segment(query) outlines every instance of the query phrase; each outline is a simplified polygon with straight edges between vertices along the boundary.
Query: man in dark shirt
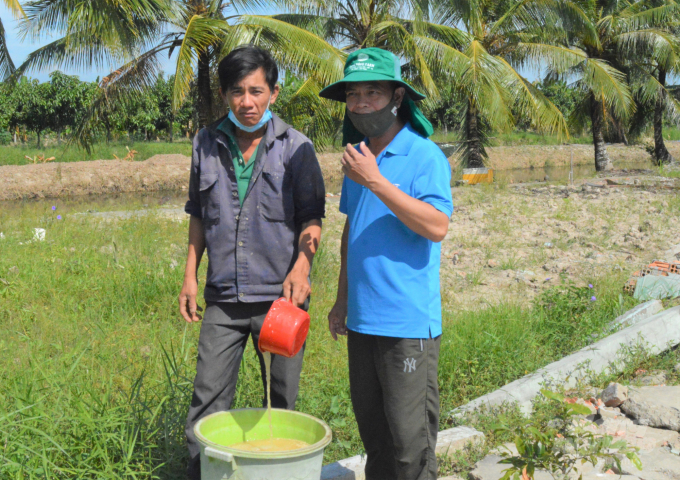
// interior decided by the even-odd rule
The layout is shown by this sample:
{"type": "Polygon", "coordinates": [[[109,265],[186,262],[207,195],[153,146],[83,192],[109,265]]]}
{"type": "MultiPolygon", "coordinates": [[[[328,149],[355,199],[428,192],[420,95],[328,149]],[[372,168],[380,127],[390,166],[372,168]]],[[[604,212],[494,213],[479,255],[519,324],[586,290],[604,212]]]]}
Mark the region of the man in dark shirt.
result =
{"type": "MultiPolygon", "coordinates": [[[[193,431],[196,421],[209,414],[230,409],[233,400],[240,362],[249,336],[253,339],[262,371],[262,380],[266,391],[263,357],[257,346],[263,320],[273,301],[282,295],[297,305],[306,307],[310,291],[309,276],[313,257],[319,244],[325,205],[325,191],[320,168],[311,141],[270,112],[269,105],[274,103],[279,92],[277,67],[269,52],[249,44],[233,50],[219,65],[220,93],[230,110],[229,115],[200,131],[194,139],[189,194],[185,210],[190,215],[189,246],[184,281],[179,299],[180,312],[188,323],[200,321],[196,299],[198,290],[197,271],[203,252],[207,249],[209,262],[205,290],[206,308],[199,339],[197,368],[192,401],[187,420],[186,433],[190,456],[189,479],[200,479],[200,449],[193,431]]],[[[271,407],[291,409],[295,407],[304,348],[294,358],[271,356],[271,407]]]]}

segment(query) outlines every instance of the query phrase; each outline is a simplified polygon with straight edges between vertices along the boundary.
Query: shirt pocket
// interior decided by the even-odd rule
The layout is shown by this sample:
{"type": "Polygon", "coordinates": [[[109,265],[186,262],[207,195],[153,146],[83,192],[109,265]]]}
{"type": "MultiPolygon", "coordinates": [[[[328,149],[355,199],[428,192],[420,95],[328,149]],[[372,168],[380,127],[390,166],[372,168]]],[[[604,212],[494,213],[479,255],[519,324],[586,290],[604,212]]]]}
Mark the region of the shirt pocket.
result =
{"type": "Polygon", "coordinates": [[[292,189],[292,182],[290,177],[284,169],[274,169],[265,167],[262,172],[262,191],[260,209],[261,215],[267,220],[271,222],[291,222],[294,216],[294,207],[292,189]]]}
{"type": "Polygon", "coordinates": [[[218,182],[218,174],[214,173],[206,173],[201,175],[199,185],[200,196],[202,216],[203,223],[205,227],[219,223],[220,215],[220,204],[218,182]]]}

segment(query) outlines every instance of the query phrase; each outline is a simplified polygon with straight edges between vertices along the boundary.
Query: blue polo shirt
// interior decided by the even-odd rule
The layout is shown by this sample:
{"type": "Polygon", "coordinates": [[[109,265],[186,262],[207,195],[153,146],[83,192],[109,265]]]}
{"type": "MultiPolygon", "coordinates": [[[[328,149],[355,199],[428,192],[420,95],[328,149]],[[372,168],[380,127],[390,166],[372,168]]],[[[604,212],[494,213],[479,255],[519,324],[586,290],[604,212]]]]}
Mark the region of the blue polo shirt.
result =
{"type": "MultiPolygon", "coordinates": [[[[435,337],[442,334],[440,281],[439,277],[441,246],[413,232],[370,190],[345,177],[340,202],[340,211],[348,216],[349,230],[347,264],[348,286],[348,306],[347,327],[356,332],[375,335],[405,338],[422,338],[435,337]]],[[[446,157],[436,144],[419,135],[408,123],[377,158],[380,171],[388,180],[410,196],[430,204],[448,216],[452,215],[453,207],[450,184],[451,170],[446,157]]]]}

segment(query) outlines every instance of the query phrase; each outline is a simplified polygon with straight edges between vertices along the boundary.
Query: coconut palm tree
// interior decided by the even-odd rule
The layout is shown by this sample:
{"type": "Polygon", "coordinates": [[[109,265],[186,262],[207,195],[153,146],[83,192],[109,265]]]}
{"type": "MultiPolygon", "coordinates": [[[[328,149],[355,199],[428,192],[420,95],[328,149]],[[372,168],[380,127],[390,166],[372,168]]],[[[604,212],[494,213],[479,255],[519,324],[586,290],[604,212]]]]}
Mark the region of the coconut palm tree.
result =
{"type": "Polygon", "coordinates": [[[584,99],[571,121],[576,127],[590,120],[595,153],[595,166],[598,171],[613,168],[606,149],[603,132],[607,121],[613,118],[625,122],[636,111],[633,95],[621,70],[628,72],[634,79],[643,81],[637,83],[638,98],[644,103],[656,98],[660,100],[658,111],[660,132],[661,110],[672,103],[663,86],[667,71],[675,69],[674,40],[663,25],[676,20],[679,7],[675,1],[625,0],[581,0],[563,2],[571,8],[581,12],[582,17],[587,19],[590,26],[588,30],[565,30],[567,37],[558,39],[559,45],[537,47],[529,44],[522,46],[547,64],[549,76],[573,80],[575,86],[583,91],[584,99]],[[643,75],[644,67],[654,64],[654,68],[643,75]],[[587,31],[597,33],[596,37],[582,34],[587,31]]]}
{"type": "MultiPolygon", "coordinates": [[[[77,2],[73,0],[31,0],[26,7],[28,18],[23,27],[24,34],[37,36],[45,29],[63,34],[61,38],[32,53],[23,65],[17,69],[16,76],[35,70],[109,64],[122,65],[101,80],[102,105],[117,95],[149,87],[156,79],[160,70],[162,57],[177,52],[175,81],[173,89],[173,106],[178,108],[185,99],[195,78],[197,90],[197,108],[200,127],[213,120],[213,87],[211,80],[218,60],[234,45],[233,24],[238,23],[241,9],[260,6],[262,2],[211,0],[96,0],[89,2],[77,2]]],[[[326,64],[320,57],[319,47],[326,48],[326,43],[301,29],[294,32],[263,32],[261,36],[270,42],[285,66],[293,66],[303,69],[325,70],[326,64]]]]}
{"type": "Polygon", "coordinates": [[[674,159],[666,147],[663,137],[663,123],[664,115],[677,123],[680,119],[680,105],[677,86],[667,86],[666,81],[668,76],[677,74],[680,70],[680,39],[677,26],[678,14],[678,7],[674,2],[660,1],[647,1],[642,9],[636,12],[636,22],[646,26],[637,30],[631,35],[623,34],[625,50],[629,54],[623,56],[634,93],[637,109],[631,124],[632,134],[639,134],[652,123],[653,127],[653,136],[654,140],[653,159],[659,165],[672,162],[674,159]]]}
{"type": "MultiPolygon", "coordinates": [[[[495,11],[491,5],[505,2],[482,0],[443,2],[434,6],[423,0],[307,0],[288,3],[289,13],[256,19],[249,17],[244,20],[253,28],[267,21],[281,20],[312,32],[343,52],[350,52],[359,48],[376,47],[388,49],[403,59],[402,74],[416,86],[428,92],[431,103],[439,100],[438,84],[445,82],[457,86],[454,90],[466,106],[462,144],[463,162],[469,166],[482,166],[485,155],[484,146],[485,133],[489,128],[508,129],[515,123],[511,110],[517,107],[536,128],[552,133],[567,134],[566,123],[558,109],[536,88],[511,66],[509,45],[517,41],[516,37],[527,26],[529,11],[537,5],[547,12],[543,1],[524,2],[532,5],[495,11]],[[490,30],[500,18],[499,13],[508,13],[502,24],[490,35],[490,30]]],[[[311,76],[298,93],[310,99],[324,84],[311,76]]],[[[532,25],[535,32],[541,31],[535,18],[532,25]]]]}
{"type": "MultiPolygon", "coordinates": [[[[6,33],[1,20],[0,21],[0,80],[3,80],[13,73],[15,69],[14,64],[9,54],[6,41],[6,33]]],[[[24,16],[23,8],[18,0],[3,0],[4,4],[16,18],[20,18],[24,16]]]]}

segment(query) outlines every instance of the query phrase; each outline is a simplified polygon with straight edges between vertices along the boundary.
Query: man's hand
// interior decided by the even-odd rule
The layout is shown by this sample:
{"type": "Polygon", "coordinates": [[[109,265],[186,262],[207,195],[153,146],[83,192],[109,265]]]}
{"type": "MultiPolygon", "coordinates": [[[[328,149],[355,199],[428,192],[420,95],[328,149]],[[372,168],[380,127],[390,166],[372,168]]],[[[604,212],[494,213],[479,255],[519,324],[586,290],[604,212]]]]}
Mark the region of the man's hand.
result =
{"type": "Polygon", "coordinates": [[[198,291],[198,283],[196,279],[185,279],[179,297],[179,309],[182,316],[187,323],[197,322],[203,319],[197,312],[204,310],[199,306],[197,304],[196,299],[198,291]]]}
{"type": "Polygon", "coordinates": [[[338,299],[328,315],[329,325],[329,330],[334,340],[337,340],[337,335],[341,335],[345,336],[349,333],[346,327],[347,307],[347,301],[338,299]]]}
{"type": "Polygon", "coordinates": [[[354,148],[351,144],[347,144],[346,149],[341,160],[343,173],[352,180],[361,185],[369,188],[384,178],[381,173],[377,164],[376,158],[371,152],[364,142],[361,142],[359,146],[361,152],[354,148]]]}
{"type": "Polygon", "coordinates": [[[302,306],[311,293],[311,287],[309,283],[309,272],[301,268],[293,268],[284,281],[283,286],[283,294],[286,299],[298,307],[302,306]]]}

